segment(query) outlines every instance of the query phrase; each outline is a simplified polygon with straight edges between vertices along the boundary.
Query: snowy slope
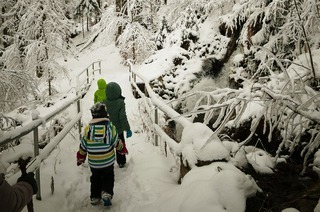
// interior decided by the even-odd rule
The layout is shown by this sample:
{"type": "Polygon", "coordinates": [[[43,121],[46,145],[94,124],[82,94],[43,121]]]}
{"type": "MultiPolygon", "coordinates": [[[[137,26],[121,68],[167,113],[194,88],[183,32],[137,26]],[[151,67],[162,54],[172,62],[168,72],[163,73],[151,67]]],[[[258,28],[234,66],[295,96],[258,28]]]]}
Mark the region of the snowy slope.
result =
{"type": "MultiPolygon", "coordinates": [[[[212,211],[227,211],[232,212],[245,211],[246,198],[255,194],[259,189],[253,179],[238,169],[231,163],[215,163],[211,165],[192,169],[184,178],[181,185],[178,185],[179,173],[176,161],[171,157],[170,152],[166,158],[159,147],[154,146],[147,139],[145,134],[141,133],[142,126],[138,109],[138,100],[134,99],[128,79],[128,67],[123,66],[118,52],[114,46],[91,49],[91,53],[82,53],[77,60],[71,59],[65,64],[70,70],[70,77],[75,81],[75,76],[94,61],[102,60],[102,74],[96,77],[91,87],[81,102],[83,113],[82,121],[85,126],[91,118],[89,109],[93,104],[93,94],[96,89],[96,81],[100,78],[104,78],[107,82],[114,81],[121,85],[125,99],[128,118],[134,133],[126,142],[129,153],[127,157],[128,165],[122,169],[115,165],[115,182],[113,206],[108,209],[101,205],[93,206],[89,204],[90,188],[90,171],[87,162],[81,166],[76,166],[76,154],[79,144],[79,138],[78,129],[74,128],[61,142],[48,158],[41,165],[41,201],[34,199],[34,205],[35,211],[83,211],[146,212],[170,211],[175,212],[212,211]],[[55,187],[52,194],[52,183],[55,187]]],[[[204,136],[199,134],[199,127],[188,132],[194,138],[204,136]]],[[[68,85],[61,83],[61,91],[68,85]]],[[[74,86],[71,82],[68,86],[74,86]]],[[[23,211],[27,211],[26,207],[23,211]]]]}
{"type": "MultiPolygon", "coordinates": [[[[96,89],[96,82],[99,78],[103,78],[108,82],[115,81],[121,85],[125,99],[128,118],[134,133],[126,142],[129,153],[127,157],[128,165],[122,169],[115,165],[115,182],[113,206],[108,209],[101,205],[93,206],[89,204],[90,188],[90,177],[91,173],[87,163],[81,166],[76,166],[76,154],[79,144],[79,138],[78,129],[74,128],[61,142],[48,158],[41,165],[41,201],[34,199],[34,205],[35,211],[46,211],[50,212],[61,211],[80,211],[149,212],[171,211],[176,212],[224,211],[232,212],[245,211],[246,198],[252,196],[259,190],[253,178],[243,173],[230,162],[224,162],[214,163],[208,166],[196,167],[185,175],[181,185],[177,184],[179,177],[179,168],[170,153],[165,157],[159,147],[154,146],[147,140],[146,134],[141,133],[142,125],[138,108],[139,101],[132,96],[128,73],[128,67],[123,66],[117,49],[113,46],[96,48],[81,54],[78,59],[70,59],[65,64],[70,71],[71,84],[60,83],[60,90],[70,91],[70,87],[74,86],[75,76],[94,61],[102,59],[102,74],[96,77],[91,87],[81,102],[83,113],[82,121],[85,126],[91,119],[89,109],[93,104],[93,94],[96,89]],[[55,187],[52,194],[52,183],[55,187]]],[[[200,128],[194,128],[187,133],[195,139],[205,136],[198,132],[200,128]]],[[[258,165],[262,167],[266,165],[263,160],[258,165]]],[[[233,149],[231,142],[229,149],[233,149]]],[[[244,155],[239,159],[246,159],[244,155]]],[[[75,95],[70,92],[66,95],[75,95]]],[[[0,158],[4,159],[5,153],[0,158]]],[[[39,114],[45,114],[43,110],[39,114]]],[[[253,157],[259,157],[255,153],[253,157]]],[[[27,211],[26,207],[23,211],[27,211]]]]}

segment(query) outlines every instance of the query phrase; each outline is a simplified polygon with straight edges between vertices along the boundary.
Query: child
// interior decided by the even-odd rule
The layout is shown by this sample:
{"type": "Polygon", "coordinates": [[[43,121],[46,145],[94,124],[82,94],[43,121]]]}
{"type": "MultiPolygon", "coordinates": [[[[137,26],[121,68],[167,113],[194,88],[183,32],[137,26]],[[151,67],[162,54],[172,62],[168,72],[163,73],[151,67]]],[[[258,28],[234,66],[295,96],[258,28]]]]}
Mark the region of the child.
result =
{"type": "MultiPolygon", "coordinates": [[[[123,133],[125,130],[127,133],[127,138],[131,137],[132,135],[132,131],[130,130],[130,126],[128,121],[127,119],[124,99],[125,99],[122,95],[121,87],[116,83],[114,82],[109,82],[106,88],[107,98],[104,102],[106,105],[108,109],[108,113],[111,121],[115,126],[119,135],[119,137],[123,142],[125,146],[125,141],[123,133]]],[[[117,162],[120,168],[124,167],[126,163],[126,156],[127,152],[123,153],[117,151],[117,162]]]]}
{"type": "Polygon", "coordinates": [[[94,103],[101,102],[105,101],[106,97],[106,90],[105,92],[107,84],[105,80],[103,79],[99,79],[97,82],[98,90],[95,91],[94,96],[94,103]]]}
{"type": "Polygon", "coordinates": [[[96,103],[91,109],[92,119],[84,130],[79,149],[77,153],[77,165],[83,164],[88,154],[88,161],[92,174],[90,178],[91,186],[91,204],[95,205],[100,203],[101,198],[103,201],[105,206],[110,206],[113,194],[114,182],[114,169],[115,153],[114,148],[121,152],[126,150],[121,140],[118,139],[118,135],[116,129],[107,117],[107,113],[106,106],[101,103],[96,103]]]}

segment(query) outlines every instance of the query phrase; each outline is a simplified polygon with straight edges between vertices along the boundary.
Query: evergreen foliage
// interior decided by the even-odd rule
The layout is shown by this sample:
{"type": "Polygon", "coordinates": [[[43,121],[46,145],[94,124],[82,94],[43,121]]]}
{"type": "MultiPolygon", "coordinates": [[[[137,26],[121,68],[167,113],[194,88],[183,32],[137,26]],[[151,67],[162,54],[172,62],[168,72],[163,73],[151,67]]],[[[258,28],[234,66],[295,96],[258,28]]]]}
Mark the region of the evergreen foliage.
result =
{"type": "Polygon", "coordinates": [[[48,92],[50,96],[53,90],[51,82],[57,76],[66,73],[63,67],[56,62],[57,57],[69,54],[72,48],[72,42],[69,37],[71,33],[69,29],[72,28],[72,21],[65,17],[65,2],[61,0],[50,1],[48,0],[35,1],[19,0],[5,6],[4,22],[1,27],[3,32],[2,39],[5,40],[4,49],[0,58],[2,80],[0,84],[4,89],[0,91],[1,104],[4,104],[3,110],[12,108],[15,104],[7,103],[10,101],[18,102],[19,100],[28,98],[30,94],[36,95],[37,79],[44,80],[48,83],[48,92]]]}

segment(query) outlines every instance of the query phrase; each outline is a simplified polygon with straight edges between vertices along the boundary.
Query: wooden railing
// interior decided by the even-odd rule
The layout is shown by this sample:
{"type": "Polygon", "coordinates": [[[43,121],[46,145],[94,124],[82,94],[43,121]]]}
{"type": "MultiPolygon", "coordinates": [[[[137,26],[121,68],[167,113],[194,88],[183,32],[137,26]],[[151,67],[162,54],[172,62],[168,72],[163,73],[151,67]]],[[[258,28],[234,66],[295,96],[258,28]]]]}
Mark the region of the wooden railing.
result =
{"type": "Polygon", "coordinates": [[[95,72],[98,71],[101,75],[101,61],[98,61],[94,62],[82,71],[77,75],[77,91],[80,92],[87,90],[88,90],[88,87],[90,87],[93,80],[94,80],[95,72]]]}
{"type": "Polygon", "coordinates": [[[140,95],[143,100],[147,110],[148,114],[155,114],[151,118],[152,126],[146,124],[153,133],[154,131],[154,144],[157,145],[159,144],[159,138],[167,144],[177,157],[181,155],[181,145],[167,134],[159,124],[159,110],[166,114],[169,118],[182,125],[182,127],[186,127],[188,125],[192,123],[165,103],[162,99],[158,98],[156,94],[153,91],[149,84],[149,81],[143,76],[134,70],[131,61],[128,61],[129,66],[130,82],[135,91],[140,95]],[[145,90],[148,94],[148,98],[145,94],[138,86],[136,82],[137,76],[144,82],[145,90]]]}
{"type": "MultiPolygon", "coordinates": [[[[101,75],[101,61],[93,63],[77,75],[77,89],[76,96],[66,102],[60,107],[50,113],[44,117],[34,116],[32,121],[24,126],[15,129],[7,132],[3,132],[0,141],[0,146],[7,144],[29,134],[29,133],[33,132],[34,152],[34,157],[28,165],[27,168],[27,172],[36,172],[36,180],[39,188],[36,197],[39,200],[41,200],[40,174],[40,166],[41,162],[47,158],[53,150],[59,143],[69,132],[77,123],[80,137],[81,135],[81,120],[82,114],[80,106],[80,102],[83,97],[86,93],[90,86],[94,78],[94,74],[97,70],[101,75]],[[45,124],[54,118],[75,103],[77,104],[77,114],[72,117],[70,122],[66,124],[60,132],[43,148],[41,152],[39,152],[39,132],[38,127],[45,124]],[[87,73],[84,78],[83,73],[87,73]]],[[[21,174],[21,172],[17,172],[12,176],[7,179],[8,183],[12,185],[16,182],[18,178],[21,174]]]]}

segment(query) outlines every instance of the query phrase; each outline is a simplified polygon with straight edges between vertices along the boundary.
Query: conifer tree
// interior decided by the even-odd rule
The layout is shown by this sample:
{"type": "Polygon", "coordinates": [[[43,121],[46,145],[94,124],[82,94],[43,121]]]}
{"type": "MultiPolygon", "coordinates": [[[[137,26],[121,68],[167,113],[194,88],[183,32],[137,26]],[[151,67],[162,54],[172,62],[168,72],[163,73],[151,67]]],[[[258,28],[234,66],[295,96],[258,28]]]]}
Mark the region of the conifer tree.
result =
{"type": "Polygon", "coordinates": [[[82,28],[83,36],[84,38],[84,34],[85,30],[88,31],[89,31],[89,27],[91,23],[91,20],[93,20],[93,23],[91,24],[96,24],[101,18],[101,12],[102,14],[101,7],[101,1],[97,0],[81,0],[76,7],[75,17],[79,19],[81,19],[82,24],[82,28]],[[83,26],[86,25],[86,28],[83,26]]]}
{"type": "Polygon", "coordinates": [[[24,0],[8,0],[0,3],[0,7],[2,15],[0,21],[0,80],[0,111],[5,112],[15,107],[19,106],[22,102],[26,100],[27,96],[35,90],[35,82],[29,72],[23,70],[24,48],[26,44],[24,39],[18,32],[19,25],[22,16],[26,13],[27,7],[27,2],[24,0]]]}
{"type": "MultiPolygon", "coordinates": [[[[48,84],[48,94],[52,95],[52,88],[51,81],[61,74],[65,74],[64,69],[54,60],[59,56],[67,55],[70,52],[72,44],[69,38],[70,35],[71,21],[65,17],[65,12],[63,9],[65,5],[64,0],[54,0],[56,1],[44,0],[34,1],[18,0],[15,5],[12,6],[12,11],[16,11],[8,23],[14,26],[15,32],[12,33],[11,45],[5,49],[1,58],[0,59],[1,64],[3,64],[2,69],[7,73],[19,73],[24,75],[28,75],[32,78],[36,77],[41,79],[41,81],[45,80],[48,84]]],[[[29,83],[21,83],[25,85],[30,84],[35,85],[34,80],[29,83]]],[[[10,14],[11,10],[7,12],[10,14]]]]}
{"type": "Polygon", "coordinates": [[[172,31],[169,28],[167,21],[164,15],[161,23],[161,26],[158,32],[158,34],[156,38],[156,42],[157,50],[159,50],[163,49],[163,46],[165,41],[168,36],[168,34],[172,31]]]}
{"type": "MultiPolygon", "coordinates": [[[[155,50],[155,45],[153,40],[152,42],[152,38],[154,38],[153,30],[154,26],[152,25],[153,21],[149,20],[153,17],[150,13],[151,9],[150,5],[153,5],[153,2],[157,2],[157,0],[150,0],[146,1],[139,0],[135,1],[125,1],[125,5],[120,4],[121,0],[118,6],[118,3],[112,12],[109,8],[103,13],[102,18],[100,22],[100,27],[105,30],[99,34],[103,37],[110,39],[111,35],[117,45],[120,49],[122,55],[125,60],[130,58],[136,61],[142,61],[148,56],[155,50]],[[121,9],[117,7],[122,5],[123,6],[121,9]]],[[[154,6],[152,12],[157,9],[154,6]]]]}

